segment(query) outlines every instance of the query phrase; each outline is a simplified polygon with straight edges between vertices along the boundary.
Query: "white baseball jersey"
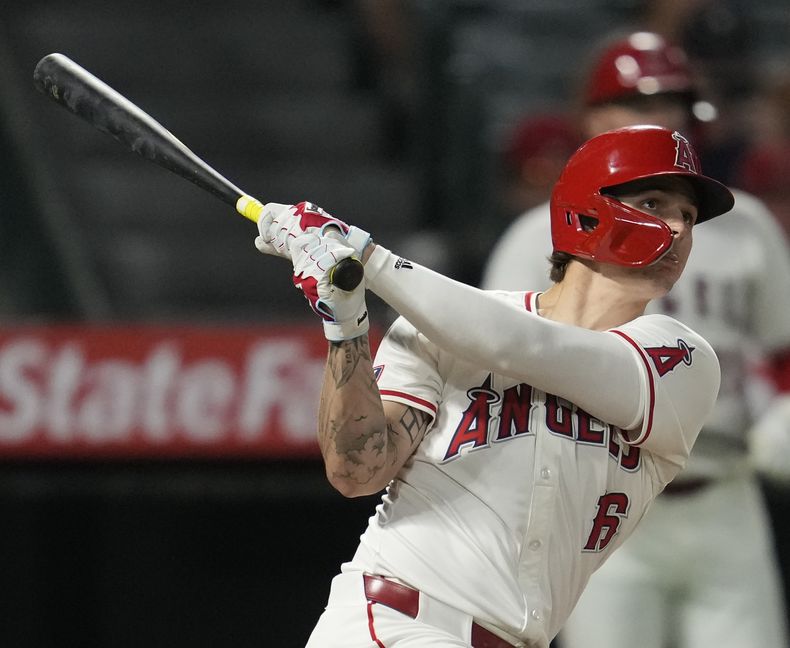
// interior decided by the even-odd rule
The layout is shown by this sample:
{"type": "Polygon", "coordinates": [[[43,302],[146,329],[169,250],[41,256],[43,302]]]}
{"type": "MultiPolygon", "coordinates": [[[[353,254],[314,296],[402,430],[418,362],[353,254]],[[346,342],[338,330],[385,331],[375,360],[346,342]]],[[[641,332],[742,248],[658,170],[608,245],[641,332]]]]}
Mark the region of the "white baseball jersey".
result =
{"type": "MultiPolygon", "coordinates": [[[[722,383],[717,403],[683,475],[718,477],[740,470],[746,450],[746,432],[754,419],[760,417],[761,411],[752,411],[749,398],[750,371],[761,355],[790,346],[790,255],[784,233],[763,204],[752,196],[736,190],[733,211],[693,228],[694,245],[685,271],[668,296],[649,305],[646,312],[669,314],[702,334],[715,350],[721,363],[722,383]]],[[[483,287],[516,290],[526,287],[542,289],[550,285],[548,257],[552,250],[548,203],[527,212],[512,224],[494,248],[483,277],[483,287]]]]}
{"type": "MultiPolygon", "coordinates": [[[[374,364],[381,396],[430,413],[434,420],[418,449],[393,481],[371,520],[352,561],[343,566],[344,571],[358,570],[393,577],[520,639],[544,646],[558,633],[593,571],[629,536],[654,498],[682,467],[718,389],[719,367],[710,345],[688,327],[664,315],[646,315],[601,335],[617,337],[641,370],[642,413],[629,435],[562,398],[462,360],[440,349],[401,317],[392,325],[379,348],[374,364]]],[[[495,292],[498,298],[536,318],[536,294],[495,292]]],[[[605,374],[575,380],[591,388],[608,383],[605,374]]]]}

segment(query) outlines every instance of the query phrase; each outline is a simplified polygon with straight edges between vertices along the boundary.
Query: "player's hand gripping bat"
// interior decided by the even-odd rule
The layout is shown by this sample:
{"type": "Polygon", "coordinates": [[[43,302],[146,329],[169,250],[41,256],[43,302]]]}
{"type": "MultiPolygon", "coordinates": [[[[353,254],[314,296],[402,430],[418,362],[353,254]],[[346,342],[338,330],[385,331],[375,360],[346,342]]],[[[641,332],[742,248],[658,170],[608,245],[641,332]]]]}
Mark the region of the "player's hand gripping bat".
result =
{"type": "MultiPolygon", "coordinates": [[[[53,53],[42,58],[35,67],[33,76],[35,88],[100,131],[109,134],[130,150],[201,187],[234,207],[240,214],[257,223],[263,208],[261,202],[242,191],[196,155],[169,131],[133,103],[63,54],[53,53]]],[[[364,272],[362,264],[355,259],[347,258],[339,262],[330,272],[330,281],[342,290],[353,290],[362,280],[364,272]]]]}

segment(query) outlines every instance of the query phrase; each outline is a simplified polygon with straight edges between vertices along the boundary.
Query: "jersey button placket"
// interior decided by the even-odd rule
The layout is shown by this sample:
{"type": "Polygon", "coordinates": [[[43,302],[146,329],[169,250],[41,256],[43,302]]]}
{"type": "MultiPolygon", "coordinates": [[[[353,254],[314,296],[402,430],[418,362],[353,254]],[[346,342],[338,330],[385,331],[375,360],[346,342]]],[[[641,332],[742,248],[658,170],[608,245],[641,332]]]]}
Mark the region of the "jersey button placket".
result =
{"type": "MultiPolygon", "coordinates": [[[[539,481],[545,486],[550,485],[552,474],[551,469],[544,465],[539,472],[539,481]]],[[[528,542],[527,547],[532,553],[537,552],[542,548],[543,544],[542,540],[538,538],[534,538],[528,542]]]]}
{"type": "Polygon", "coordinates": [[[524,590],[527,606],[525,612],[527,624],[542,626],[544,622],[542,610],[547,602],[545,598],[547,594],[542,585],[543,580],[547,546],[546,542],[552,527],[557,496],[557,485],[553,468],[560,458],[562,440],[554,438],[544,430],[539,430],[536,438],[533,474],[533,491],[530,512],[529,524],[525,530],[519,569],[519,580],[524,590]]]}

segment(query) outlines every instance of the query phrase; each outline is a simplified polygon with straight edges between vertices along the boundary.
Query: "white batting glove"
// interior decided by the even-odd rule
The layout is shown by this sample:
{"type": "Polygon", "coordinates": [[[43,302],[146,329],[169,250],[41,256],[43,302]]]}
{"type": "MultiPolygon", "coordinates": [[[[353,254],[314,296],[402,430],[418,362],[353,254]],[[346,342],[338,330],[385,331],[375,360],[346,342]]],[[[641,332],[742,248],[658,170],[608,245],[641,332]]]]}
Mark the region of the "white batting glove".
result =
{"type": "Polygon", "coordinates": [[[370,235],[359,228],[350,227],[344,222],[333,217],[315,204],[308,202],[301,202],[295,205],[271,203],[266,204],[257,224],[259,233],[255,240],[255,246],[262,253],[293,259],[291,247],[296,239],[307,232],[323,235],[331,232],[339,238],[345,238],[350,246],[354,248],[357,258],[361,258],[362,252],[370,241],[370,235]]]}
{"type": "Polygon", "coordinates": [[[346,244],[344,240],[308,232],[294,239],[292,243],[294,270],[293,282],[303,293],[313,311],[322,317],[325,336],[329,341],[341,341],[355,338],[367,333],[369,329],[369,320],[365,297],[365,284],[364,280],[353,291],[345,291],[332,285],[329,280],[331,268],[343,259],[357,256],[355,249],[346,244]]]}

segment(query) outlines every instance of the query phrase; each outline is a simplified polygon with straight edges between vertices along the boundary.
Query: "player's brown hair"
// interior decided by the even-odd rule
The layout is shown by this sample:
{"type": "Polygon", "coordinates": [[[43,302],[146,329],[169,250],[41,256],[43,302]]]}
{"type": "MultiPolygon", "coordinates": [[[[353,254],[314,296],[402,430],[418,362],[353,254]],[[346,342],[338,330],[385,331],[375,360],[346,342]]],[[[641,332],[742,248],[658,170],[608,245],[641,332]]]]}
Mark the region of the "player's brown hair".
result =
{"type": "Polygon", "coordinates": [[[575,257],[568,253],[559,251],[555,251],[548,257],[551,267],[549,277],[555,283],[561,282],[564,278],[568,263],[575,257]]]}

